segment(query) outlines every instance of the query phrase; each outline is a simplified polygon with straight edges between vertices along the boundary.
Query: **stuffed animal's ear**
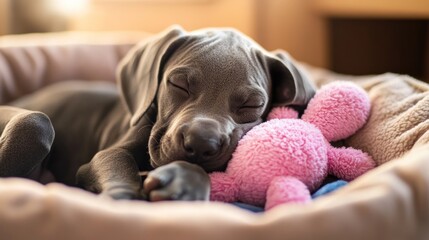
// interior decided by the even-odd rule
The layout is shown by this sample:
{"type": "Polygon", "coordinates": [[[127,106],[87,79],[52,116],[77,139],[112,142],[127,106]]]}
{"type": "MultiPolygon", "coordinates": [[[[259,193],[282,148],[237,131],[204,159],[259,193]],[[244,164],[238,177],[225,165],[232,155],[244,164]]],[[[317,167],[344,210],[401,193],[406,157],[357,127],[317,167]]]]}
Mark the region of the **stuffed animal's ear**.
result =
{"type": "Polygon", "coordinates": [[[268,69],[272,84],[272,96],[274,106],[296,105],[301,106],[306,105],[315,93],[315,88],[303,70],[302,70],[295,64],[293,59],[284,51],[277,50],[267,55],[267,61],[268,69]]]}
{"type": "Polygon", "coordinates": [[[297,119],[298,117],[298,112],[292,108],[288,107],[274,107],[269,113],[267,117],[267,120],[278,119],[297,119]]]}
{"type": "Polygon", "coordinates": [[[163,66],[168,59],[181,44],[186,33],[181,27],[175,26],[135,46],[124,58],[120,63],[117,72],[117,79],[121,94],[132,116],[131,121],[131,125],[135,125],[141,118],[149,108],[155,99],[157,93],[159,82],[162,78],[161,73],[163,66]]]}

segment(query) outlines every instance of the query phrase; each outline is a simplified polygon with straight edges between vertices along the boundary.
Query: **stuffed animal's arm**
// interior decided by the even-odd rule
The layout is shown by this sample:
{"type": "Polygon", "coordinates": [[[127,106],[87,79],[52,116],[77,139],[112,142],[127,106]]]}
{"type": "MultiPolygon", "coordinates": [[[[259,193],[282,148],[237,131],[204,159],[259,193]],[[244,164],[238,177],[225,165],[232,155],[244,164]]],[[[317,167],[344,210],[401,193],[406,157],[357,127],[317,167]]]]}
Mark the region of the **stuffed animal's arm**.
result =
{"type": "Polygon", "coordinates": [[[225,173],[223,172],[214,172],[209,175],[210,177],[211,189],[210,196],[210,200],[214,201],[231,202],[237,201],[238,189],[238,187],[234,181],[234,179],[225,173]]]}
{"type": "Polygon", "coordinates": [[[330,147],[328,150],[328,169],[329,173],[334,175],[340,178],[345,180],[350,181],[370,170],[375,167],[375,163],[370,156],[366,153],[360,150],[351,148],[338,148],[330,147]]]}

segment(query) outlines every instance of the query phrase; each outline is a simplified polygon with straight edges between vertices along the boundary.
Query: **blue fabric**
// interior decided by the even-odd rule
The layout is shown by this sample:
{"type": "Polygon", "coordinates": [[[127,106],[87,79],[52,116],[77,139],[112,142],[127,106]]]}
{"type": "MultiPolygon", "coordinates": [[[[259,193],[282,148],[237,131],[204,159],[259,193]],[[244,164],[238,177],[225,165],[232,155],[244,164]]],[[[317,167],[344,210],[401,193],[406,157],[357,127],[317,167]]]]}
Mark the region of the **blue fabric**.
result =
{"type": "MultiPolygon", "coordinates": [[[[340,188],[346,185],[347,183],[346,181],[342,180],[338,180],[331,182],[324,185],[311,195],[313,199],[327,194],[340,188]]],[[[249,210],[249,211],[257,213],[264,212],[263,208],[247,204],[238,202],[232,203],[232,204],[243,209],[249,210]]]]}
{"type": "Polygon", "coordinates": [[[313,199],[327,194],[340,188],[346,185],[347,183],[346,181],[342,180],[338,180],[327,184],[323,186],[314,193],[313,192],[312,197],[313,199]]]}
{"type": "Polygon", "coordinates": [[[234,205],[243,209],[248,210],[252,212],[258,213],[263,212],[264,212],[264,209],[263,208],[251,205],[239,202],[234,202],[236,203],[231,203],[234,205]]]}

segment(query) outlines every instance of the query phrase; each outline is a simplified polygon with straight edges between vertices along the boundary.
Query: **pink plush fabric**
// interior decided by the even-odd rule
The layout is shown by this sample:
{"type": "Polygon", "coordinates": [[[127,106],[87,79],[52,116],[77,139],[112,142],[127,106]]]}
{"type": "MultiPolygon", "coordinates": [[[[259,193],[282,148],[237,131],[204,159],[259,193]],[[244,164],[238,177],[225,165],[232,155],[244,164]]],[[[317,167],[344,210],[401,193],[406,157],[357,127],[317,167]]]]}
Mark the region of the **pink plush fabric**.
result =
{"type": "Polygon", "coordinates": [[[312,190],[318,187],[320,183],[326,176],[328,163],[327,148],[314,146],[326,146],[325,140],[318,129],[306,122],[296,119],[281,120],[279,119],[275,119],[263,123],[255,127],[244,136],[239,143],[239,146],[234,153],[225,173],[215,173],[211,174],[211,186],[212,184],[211,196],[212,200],[223,201],[228,199],[228,202],[237,201],[243,201],[252,205],[263,206],[266,200],[266,192],[273,178],[277,176],[292,176],[303,182],[312,190]],[[314,157],[319,161],[313,161],[314,157]],[[235,192],[235,196],[230,195],[235,192]]]}
{"type": "Polygon", "coordinates": [[[362,88],[356,86],[356,84],[349,82],[342,82],[338,84],[329,84],[325,86],[318,92],[318,96],[316,100],[310,101],[306,110],[301,119],[317,126],[328,141],[335,141],[349,137],[357,131],[366,121],[368,117],[370,108],[370,102],[367,95],[362,88]]]}
{"type": "Polygon", "coordinates": [[[308,203],[310,196],[310,192],[318,188],[329,172],[347,180],[351,180],[376,166],[369,155],[359,150],[348,148],[335,149],[330,145],[329,141],[347,137],[355,132],[364,125],[370,110],[369,99],[365,92],[358,87],[349,83],[338,82],[329,84],[320,90],[310,102],[307,109],[303,115],[302,119],[290,119],[297,117],[297,113],[291,109],[286,107],[274,108],[269,115],[270,120],[259,125],[250,130],[241,140],[225,172],[211,173],[211,200],[231,202],[238,201],[259,206],[264,206],[268,209],[280,204],[290,202],[308,203]]]}
{"type": "Polygon", "coordinates": [[[370,159],[370,156],[366,153],[356,149],[350,148],[336,148],[330,147],[328,151],[328,172],[331,174],[348,181],[352,180],[375,167],[375,161],[366,161],[366,159],[370,159]]]}
{"type": "Polygon", "coordinates": [[[310,193],[306,185],[299,180],[293,177],[285,176],[280,176],[282,177],[277,177],[273,179],[267,191],[267,196],[271,196],[267,200],[265,206],[267,210],[272,208],[285,202],[286,201],[290,203],[294,202],[301,203],[306,203],[311,201],[310,193]]]}
{"type": "Polygon", "coordinates": [[[298,112],[291,108],[285,107],[276,107],[271,110],[267,117],[267,120],[278,119],[287,119],[285,118],[297,119],[298,117],[298,112]]]}
{"type": "Polygon", "coordinates": [[[238,189],[237,182],[231,177],[222,172],[215,172],[210,175],[211,181],[211,197],[212,199],[216,199],[216,201],[228,202],[232,202],[236,201],[237,197],[238,189]]]}

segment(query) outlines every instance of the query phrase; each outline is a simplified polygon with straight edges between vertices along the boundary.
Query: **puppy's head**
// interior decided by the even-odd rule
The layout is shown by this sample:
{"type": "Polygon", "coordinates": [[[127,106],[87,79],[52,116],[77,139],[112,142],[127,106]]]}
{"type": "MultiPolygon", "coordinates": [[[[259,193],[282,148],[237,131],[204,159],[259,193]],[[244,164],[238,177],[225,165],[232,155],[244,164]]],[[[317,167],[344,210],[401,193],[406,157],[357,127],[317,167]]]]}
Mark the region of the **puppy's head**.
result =
{"type": "Polygon", "coordinates": [[[161,166],[176,160],[186,160],[199,165],[208,171],[218,170],[224,167],[230,158],[240,138],[255,125],[261,123],[272,105],[305,105],[314,93],[314,88],[284,52],[269,53],[247,37],[237,31],[229,29],[207,29],[188,33],[178,27],[174,27],[146,41],[132,50],[119,66],[119,81],[123,97],[132,116],[131,124],[135,126],[153,103],[157,109],[157,117],[150,136],[149,145],[151,163],[154,167],[161,166]]]}

